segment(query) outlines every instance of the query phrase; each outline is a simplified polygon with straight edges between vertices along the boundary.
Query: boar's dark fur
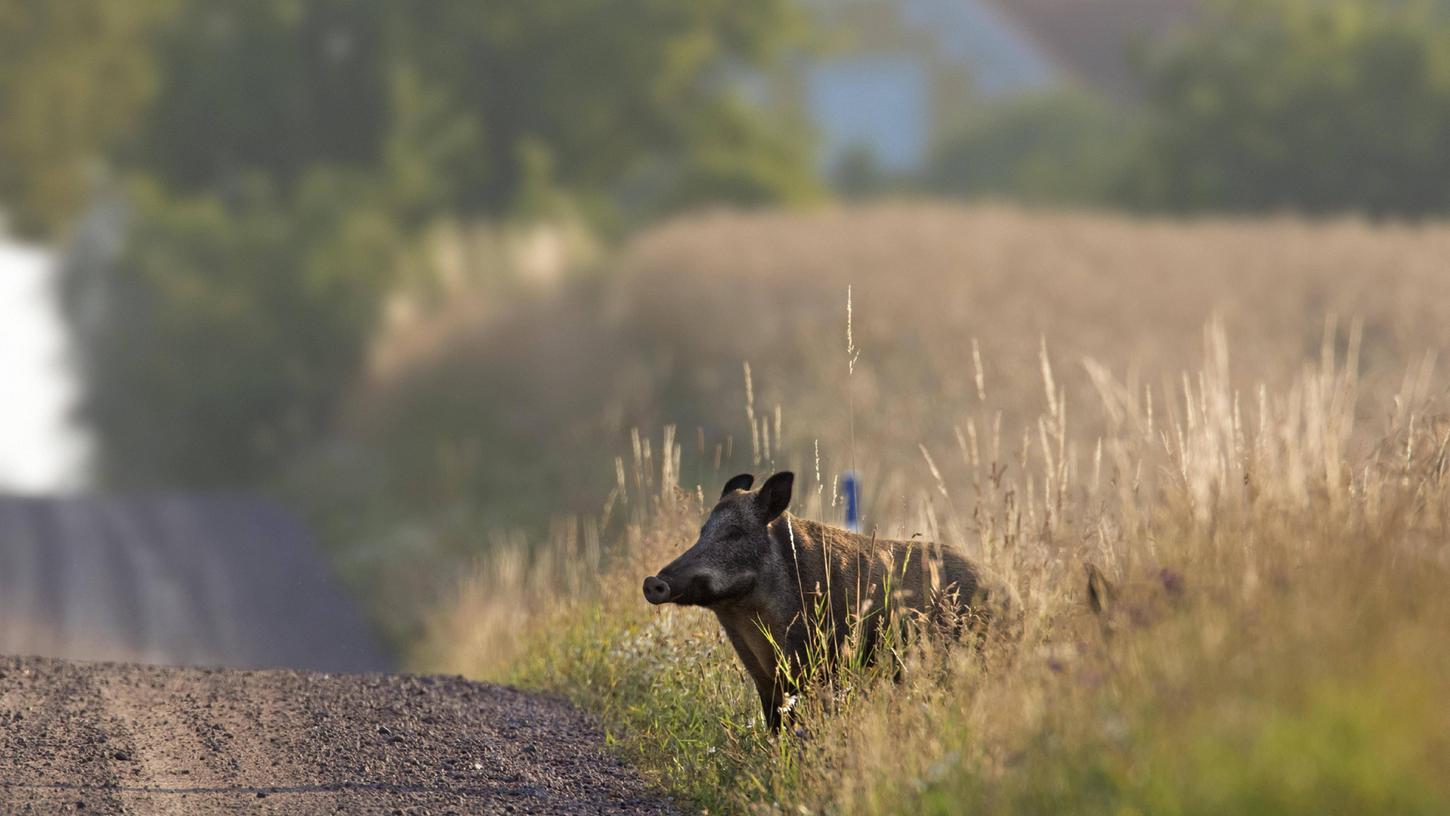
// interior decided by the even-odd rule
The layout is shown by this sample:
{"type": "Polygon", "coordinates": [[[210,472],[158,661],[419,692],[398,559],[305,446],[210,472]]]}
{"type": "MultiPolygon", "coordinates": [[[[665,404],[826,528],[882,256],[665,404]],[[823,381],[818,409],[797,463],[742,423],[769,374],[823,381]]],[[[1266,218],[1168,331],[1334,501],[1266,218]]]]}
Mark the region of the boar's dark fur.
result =
{"type": "Polygon", "coordinates": [[[967,627],[980,632],[1012,604],[1010,592],[985,579],[978,567],[951,549],[923,542],[882,540],[799,518],[785,512],[791,500],[793,474],[783,471],[772,476],[757,490],[752,491],[753,477],[746,473],[729,480],[691,548],[643,583],[646,599],[655,604],[669,603],[705,607],[716,615],[742,663],[754,681],[768,725],[779,729],[786,697],[797,692],[814,639],[824,635],[825,642],[813,644],[829,671],[855,627],[856,645],[867,662],[874,658],[886,609],[910,615],[956,633],[967,627]]]}

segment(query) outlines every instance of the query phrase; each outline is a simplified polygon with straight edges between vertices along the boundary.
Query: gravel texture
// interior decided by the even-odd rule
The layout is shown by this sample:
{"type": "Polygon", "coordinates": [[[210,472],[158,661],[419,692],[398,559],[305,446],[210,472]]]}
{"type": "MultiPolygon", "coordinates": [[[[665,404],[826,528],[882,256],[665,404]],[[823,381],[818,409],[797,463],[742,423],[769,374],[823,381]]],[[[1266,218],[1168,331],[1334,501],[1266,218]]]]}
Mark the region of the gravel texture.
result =
{"type": "Polygon", "coordinates": [[[627,767],[603,751],[601,734],[585,716],[561,699],[452,677],[177,668],[0,657],[0,813],[279,814],[348,813],[456,814],[479,813],[673,813],[673,808],[627,767]]]}

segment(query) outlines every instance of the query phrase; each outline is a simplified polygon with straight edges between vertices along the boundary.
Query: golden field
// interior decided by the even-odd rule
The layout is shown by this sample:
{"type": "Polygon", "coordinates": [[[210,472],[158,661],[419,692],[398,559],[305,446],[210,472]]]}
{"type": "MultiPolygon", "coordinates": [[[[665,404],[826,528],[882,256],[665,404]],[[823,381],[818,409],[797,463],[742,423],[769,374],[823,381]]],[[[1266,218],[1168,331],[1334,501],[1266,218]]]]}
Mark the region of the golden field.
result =
{"type": "Polygon", "coordinates": [[[455,329],[400,377],[375,381],[354,422],[361,439],[414,439],[425,424],[442,466],[409,483],[419,494],[482,507],[521,483],[559,505],[548,535],[502,539],[432,615],[414,664],[561,691],[598,715],[621,750],[692,809],[850,813],[1441,813],[1450,810],[1450,600],[1444,380],[1433,365],[1450,332],[1450,227],[1302,221],[1145,221],[1113,216],[899,203],[810,213],[702,216],[649,231],[568,284],[524,296],[525,306],[455,329]],[[796,514],[837,521],[836,476],[849,467],[863,474],[867,526],[889,536],[925,535],[960,548],[1015,585],[1027,616],[1021,643],[986,665],[964,650],[912,652],[902,682],[851,672],[802,700],[800,734],[764,735],[748,683],[708,612],[647,607],[638,583],[689,544],[709,499],[735,471],[797,471],[796,514]],[[1102,616],[1088,610],[1084,563],[1102,568],[1117,588],[1102,616]],[[532,413],[490,408],[470,426],[465,405],[502,386],[532,413]],[[528,461],[514,470],[509,446],[492,446],[486,433],[505,434],[528,461]]]}

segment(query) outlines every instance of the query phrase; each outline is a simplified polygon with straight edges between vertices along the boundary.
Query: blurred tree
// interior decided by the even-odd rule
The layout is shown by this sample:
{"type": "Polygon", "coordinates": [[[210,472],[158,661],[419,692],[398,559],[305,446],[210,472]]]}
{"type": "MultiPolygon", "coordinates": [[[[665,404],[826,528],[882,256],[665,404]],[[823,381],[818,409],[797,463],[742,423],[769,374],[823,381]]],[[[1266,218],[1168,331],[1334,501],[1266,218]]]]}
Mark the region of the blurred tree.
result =
{"type": "Polygon", "coordinates": [[[54,235],[103,190],[119,193],[124,203],[91,219],[101,237],[119,231],[118,247],[74,250],[62,277],[86,378],[85,415],[97,429],[105,480],[121,484],[242,482],[266,476],[297,443],[324,432],[340,394],[355,375],[407,240],[438,217],[546,217],[568,199],[614,224],[705,201],[761,202],[805,197],[815,189],[808,152],[787,125],[742,102],[736,78],[791,43],[801,21],[793,0],[520,0],[405,3],[371,0],[139,1],[122,5],[0,0],[0,201],[30,233],[54,235]],[[106,185],[87,174],[91,166],[108,168],[106,185]]]}
{"type": "Polygon", "coordinates": [[[721,202],[750,206],[772,203],[802,203],[817,199],[821,190],[813,168],[810,136],[791,122],[766,120],[756,110],[733,98],[719,99],[686,122],[680,137],[685,151],[676,165],[669,191],[646,208],[659,212],[721,202]]]}
{"type": "Polygon", "coordinates": [[[935,149],[922,180],[923,187],[934,192],[971,197],[988,196],[1051,204],[1100,203],[1118,195],[1139,134],[1133,116],[1083,92],[1053,91],[982,105],[969,124],[935,149]]]}
{"type": "Polygon", "coordinates": [[[1227,0],[1216,5],[1203,23],[1149,63],[1151,129],[1133,185],[1133,200],[1144,205],[1179,209],[1298,210],[1313,212],[1364,211],[1375,214],[1417,215],[1450,212],[1450,65],[1450,23],[1444,3],[1409,0],[1227,0]]]}
{"type": "Polygon", "coordinates": [[[461,111],[479,142],[451,165],[451,204],[460,211],[498,214],[513,211],[530,189],[529,169],[547,165],[551,184],[591,198],[611,197],[627,186],[635,210],[654,211],[696,203],[702,198],[749,203],[802,196],[813,188],[808,152],[795,146],[797,135],[741,103],[731,84],[737,70],[766,63],[801,32],[802,20],[792,0],[737,3],[726,0],[508,0],[489,4],[454,2],[408,6],[395,22],[403,53],[422,79],[447,97],[449,110],[461,111]],[[642,173],[657,183],[634,184],[642,173]],[[641,189],[655,191],[651,198],[638,197],[641,189]]]}
{"type": "Polygon", "coordinates": [[[834,185],[841,195],[853,198],[862,198],[881,194],[889,188],[893,181],[890,176],[881,166],[874,152],[869,145],[858,143],[846,149],[833,169],[834,185]]]}
{"type": "Polygon", "coordinates": [[[800,25],[790,0],[745,4],[675,0],[571,0],[402,4],[376,0],[263,0],[235,5],[192,1],[172,23],[161,46],[162,80],[135,159],[169,185],[184,191],[223,190],[239,176],[261,172],[285,188],[318,163],[366,168],[398,178],[400,202],[417,218],[444,209],[457,214],[509,215],[526,208],[534,173],[547,166],[549,183],[578,197],[608,198],[643,165],[670,168],[668,183],[653,201],[630,201],[635,206],[680,206],[700,197],[680,190],[701,187],[700,154],[745,156],[725,170],[713,161],[715,199],[754,201],[788,196],[811,187],[805,151],[785,152],[775,123],[739,103],[729,81],[732,70],[768,60],[800,25]]]}
{"type": "Polygon", "coordinates": [[[337,401],[356,371],[379,310],[401,236],[364,180],[319,170],[307,174],[289,198],[260,176],[241,180],[227,201],[217,195],[169,196],[155,183],[136,183],[123,216],[126,237],[118,255],[83,251],[70,253],[62,270],[62,301],[76,332],[86,389],[80,411],[97,434],[102,482],[148,487],[176,483],[218,486],[261,477],[328,427],[337,401]]]}
{"type": "Polygon", "coordinates": [[[401,214],[416,222],[436,213],[508,215],[527,205],[531,172],[547,166],[550,183],[570,195],[655,212],[708,198],[746,203],[808,196],[817,189],[799,130],[742,102],[734,80],[742,70],[766,63],[803,32],[803,17],[791,0],[739,4],[718,0],[511,0],[486,4],[451,0],[421,5],[372,0],[257,0],[245,3],[151,0],[122,4],[57,4],[28,0],[0,0],[0,203],[29,234],[44,234],[74,219],[95,188],[94,166],[146,173],[179,194],[227,193],[242,178],[265,175],[284,193],[317,165],[369,172],[391,184],[401,214]],[[650,185],[631,183],[643,173],[650,185]]]}
{"type": "Polygon", "coordinates": [[[124,3],[77,3],[40,0],[0,0],[0,208],[6,209],[13,231],[26,238],[50,238],[69,223],[93,192],[105,153],[134,133],[139,115],[155,92],[157,78],[151,43],[158,24],[176,8],[177,0],[136,0],[124,3]]]}
{"type": "Polygon", "coordinates": [[[132,162],[178,192],[227,191],[242,178],[264,175],[281,189],[290,188],[317,164],[373,168],[390,127],[389,70],[384,0],[255,0],[238,4],[191,0],[171,19],[159,44],[160,84],[153,106],[147,111],[132,162]]]}

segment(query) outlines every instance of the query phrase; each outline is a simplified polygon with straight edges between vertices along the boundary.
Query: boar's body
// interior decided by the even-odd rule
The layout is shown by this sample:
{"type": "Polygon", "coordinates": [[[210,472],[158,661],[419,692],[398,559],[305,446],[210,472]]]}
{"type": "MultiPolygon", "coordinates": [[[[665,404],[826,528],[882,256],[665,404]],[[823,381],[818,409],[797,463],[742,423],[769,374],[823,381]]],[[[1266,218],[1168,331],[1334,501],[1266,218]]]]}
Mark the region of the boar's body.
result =
{"type": "Polygon", "coordinates": [[[715,613],[744,667],[754,680],[768,724],[778,728],[786,696],[794,693],[806,667],[812,664],[832,669],[849,641],[858,649],[863,663],[874,659],[883,626],[909,613],[951,633],[999,615],[1011,601],[1006,591],[984,581],[979,568],[952,550],[925,542],[882,540],[791,516],[783,510],[789,502],[791,474],[774,475],[759,491],[747,492],[752,480],[747,474],[731,480],[706,522],[697,544],[645,583],[645,596],[652,602],[705,606],[715,613]]]}
{"type": "Polygon", "coordinates": [[[755,682],[767,719],[775,726],[786,694],[794,691],[792,679],[800,676],[811,640],[824,633],[826,642],[818,644],[828,665],[836,660],[855,623],[864,660],[872,660],[887,613],[898,618],[907,611],[919,613],[944,630],[955,630],[972,615],[971,601],[980,599],[981,580],[977,569],[960,554],[915,541],[880,540],[784,514],[770,525],[776,563],[764,570],[752,593],[712,608],[745,668],[755,682]],[[780,667],[774,641],[789,666],[780,667]],[[789,677],[777,677],[779,668],[789,677]]]}

